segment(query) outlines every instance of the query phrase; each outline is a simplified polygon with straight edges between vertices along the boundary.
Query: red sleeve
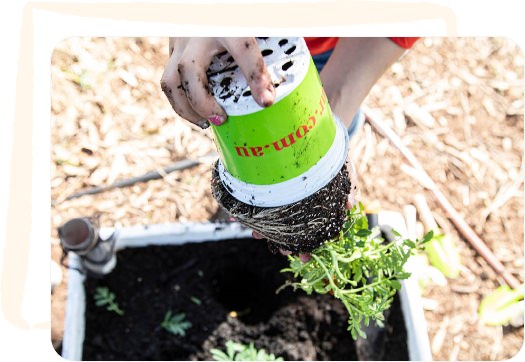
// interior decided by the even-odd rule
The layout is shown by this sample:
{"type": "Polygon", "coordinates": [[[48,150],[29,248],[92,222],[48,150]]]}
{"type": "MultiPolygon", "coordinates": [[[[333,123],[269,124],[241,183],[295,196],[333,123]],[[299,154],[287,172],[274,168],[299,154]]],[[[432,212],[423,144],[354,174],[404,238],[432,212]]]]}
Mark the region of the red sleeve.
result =
{"type": "Polygon", "coordinates": [[[311,55],[316,55],[325,52],[334,48],[336,44],[339,39],[338,37],[304,37],[306,43],[311,55]]]}
{"type": "Polygon", "coordinates": [[[418,39],[421,39],[418,37],[389,37],[389,39],[401,47],[407,49],[411,48],[418,39]]]}
{"type": "MultiPolygon", "coordinates": [[[[317,55],[332,49],[335,47],[340,37],[304,37],[306,43],[309,50],[312,55],[317,55]]],[[[411,48],[415,42],[420,38],[418,37],[389,37],[389,39],[401,47],[407,49],[411,48]]]]}

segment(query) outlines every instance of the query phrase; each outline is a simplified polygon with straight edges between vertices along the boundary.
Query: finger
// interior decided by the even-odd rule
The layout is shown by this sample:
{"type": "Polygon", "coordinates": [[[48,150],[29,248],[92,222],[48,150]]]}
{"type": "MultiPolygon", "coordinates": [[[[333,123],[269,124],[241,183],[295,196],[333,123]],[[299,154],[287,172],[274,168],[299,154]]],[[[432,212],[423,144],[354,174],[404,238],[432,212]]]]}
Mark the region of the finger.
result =
{"type": "Polygon", "coordinates": [[[265,237],[255,231],[252,231],[252,237],[255,239],[262,239],[265,237]]]}
{"type": "Polygon", "coordinates": [[[174,50],[170,44],[170,49],[171,55],[166,66],[163,74],[161,78],[161,88],[173,109],[179,116],[195,124],[204,129],[210,126],[206,119],[195,112],[189,103],[181,83],[177,68],[178,60],[178,54],[174,54],[174,50]]]}
{"type": "Polygon", "coordinates": [[[308,262],[311,258],[311,254],[309,253],[299,253],[299,257],[300,261],[304,263],[308,262]]]}
{"type": "Polygon", "coordinates": [[[187,47],[178,62],[178,71],[182,85],[188,101],[192,108],[195,112],[215,125],[220,125],[226,121],[227,116],[225,112],[210,92],[206,72],[214,55],[221,50],[217,46],[211,47],[209,42],[206,42],[202,41],[192,43],[187,47]]]}
{"type": "Polygon", "coordinates": [[[352,209],[355,203],[355,198],[353,190],[352,190],[348,196],[347,199],[346,204],[346,208],[348,209],[352,209]]]}
{"type": "Polygon", "coordinates": [[[358,191],[359,179],[358,181],[357,171],[354,164],[351,159],[352,158],[348,157],[346,165],[349,175],[350,185],[351,187],[350,192],[347,198],[346,204],[346,208],[348,209],[352,209],[356,202],[356,195],[358,191]]]}
{"type": "Polygon", "coordinates": [[[171,37],[169,39],[169,45],[168,43],[169,51],[169,56],[170,58],[174,50],[175,46],[175,38],[171,37]]]}
{"type": "Polygon", "coordinates": [[[285,256],[291,255],[293,253],[290,251],[282,249],[279,249],[280,253],[285,256]]]}
{"type": "Polygon", "coordinates": [[[261,107],[266,107],[272,104],[275,100],[275,89],[270,75],[268,71],[262,55],[255,39],[256,38],[241,38],[241,40],[225,40],[225,46],[230,54],[236,61],[247,81],[254,99],[261,107]]]}

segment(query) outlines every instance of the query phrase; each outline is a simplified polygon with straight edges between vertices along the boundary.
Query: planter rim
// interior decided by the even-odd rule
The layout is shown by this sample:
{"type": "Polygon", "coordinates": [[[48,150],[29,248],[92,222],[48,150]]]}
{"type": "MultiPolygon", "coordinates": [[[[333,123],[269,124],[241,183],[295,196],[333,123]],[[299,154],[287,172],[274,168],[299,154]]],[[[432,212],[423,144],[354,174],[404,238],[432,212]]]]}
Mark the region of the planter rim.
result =
{"type": "MultiPolygon", "coordinates": [[[[130,247],[140,247],[152,245],[175,245],[193,242],[217,241],[231,239],[250,238],[252,231],[237,222],[220,223],[214,222],[187,222],[183,223],[171,223],[119,228],[100,228],[100,236],[104,237],[116,233],[115,251],[130,247]]],[[[82,360],[82,352],[85,329],[85,293],[84,286],[85,276],[73,268],[81,268],[80,257],[70,251],[68,255],[69,261],[67,296],[63,338],[62,345],[62,357],[69,360],[82,360]]],[[[416,275],[417,271],[412,265],[410,257],[406,265],[406,269],[413,274],[409,278],[401,281],[402,287],[399,294],[407,335],[407,344],[410,361],[432,361],[429,339],[416,275]]],[[[399,212],[387,211],[381,211],[378,215],[379,227],[386,237],[392,240],[396,237],[391,232],[392,228],[404,237],[408,234],[403,216],[399,212]]]]}

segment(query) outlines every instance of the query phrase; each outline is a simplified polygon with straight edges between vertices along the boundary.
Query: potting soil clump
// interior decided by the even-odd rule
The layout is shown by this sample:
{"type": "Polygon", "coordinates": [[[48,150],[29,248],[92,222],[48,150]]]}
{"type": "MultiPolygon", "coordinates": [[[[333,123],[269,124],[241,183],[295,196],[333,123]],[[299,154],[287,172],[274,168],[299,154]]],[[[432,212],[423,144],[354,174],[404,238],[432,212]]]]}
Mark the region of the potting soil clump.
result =
{"type": "Polygon", "coordinates": [[[226,189],[220,179],[216,163],[213,169],[211,186],[213,196],[217,201],[228,213],[242,224],[252,229],[267,239],[270,251],[276,253],[280,249],[294,253],[311,251],[339,234],[345,219],[347,198],[351,191],[352,186],[346,165],[342,167],[338,174],[324,187],[312,195],[300,201],[288,205],[267,208],[250,205],[235,199],[226,189]]]}

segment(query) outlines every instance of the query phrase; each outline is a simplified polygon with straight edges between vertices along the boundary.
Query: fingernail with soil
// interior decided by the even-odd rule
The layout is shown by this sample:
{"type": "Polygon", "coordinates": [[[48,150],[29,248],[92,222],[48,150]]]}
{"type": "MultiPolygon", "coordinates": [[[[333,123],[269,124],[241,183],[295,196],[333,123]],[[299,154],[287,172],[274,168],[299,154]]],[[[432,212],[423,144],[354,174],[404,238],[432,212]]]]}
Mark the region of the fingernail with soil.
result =
{"type": "Polygon", "coordinates": [[[270,90],[266,89],[264,91],[263,89],[260,99],[260,105],[267,107],[274,103],[274,95],[270,90]]]}
{"type": "Polygon", "coordinates": [[[208,119],[209,122],[216,126],[219,126],[223,124],[225,120],[222,116],[216,115],[212,115],[214,116],[210,116],[208,119]]]}
{"type": "Polygon", "coordinates": [[[355,203],[355,192],[352,190],[350,194],[348,196],[346,204],[346,208],[348,209],[352,209],[352,208],[355,203]]]}
{"type": "Polygon", "coordinates": [[[308,253],[299,253],[299,257],[301,262],[305,263],[309,261],[311,259],[311,255],[308,253]]]}
{"type": "Polygon", "coordinates": [[[255,231],[252,231],[252,237],[255,239],[263,239],[264,237],[260,234],[255,231]]]}
{"type": "Polygon", "coordinates": [[[210,125],[208,121],[207,120],[203,120],[196,124],[200,127],[200,128],[204,130],[205,129],[209,128],[210,125]]]}

